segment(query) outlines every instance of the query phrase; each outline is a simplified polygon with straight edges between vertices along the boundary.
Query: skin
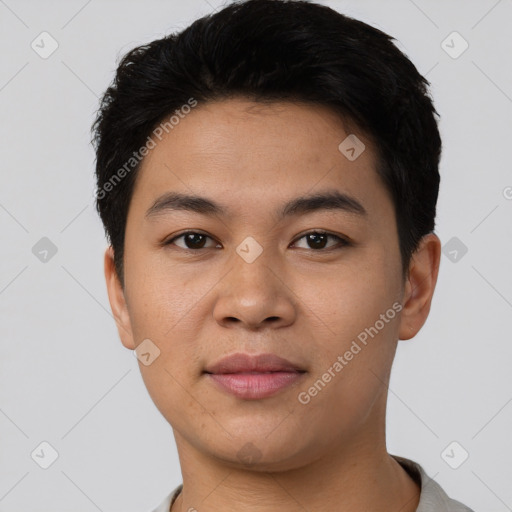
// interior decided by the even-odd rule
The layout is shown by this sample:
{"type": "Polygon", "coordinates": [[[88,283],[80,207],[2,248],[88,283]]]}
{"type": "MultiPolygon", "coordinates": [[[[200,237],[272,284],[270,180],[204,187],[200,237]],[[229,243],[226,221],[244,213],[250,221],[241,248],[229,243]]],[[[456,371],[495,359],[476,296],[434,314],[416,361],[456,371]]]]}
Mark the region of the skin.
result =
{"type": "Polygon", "coordinates": [[[132,350],[148,337],[161,352],[149,366],[138,364],[152,399],[173,428],[185,487],[171,510],[208,512],[221,510],[287,512],[320,510],[414,512],[419,502],[419,487],[387,452],[385,438],[387,387],[398,340],[414,338],[427,319],[438,274],[441,244],[436,234],[425,235],[411,261],[408,277],[403,281],[393,202],[375,171],[375,154],[370,141],[361,133],[350,131],[334,113],[323,107],[285,102],[258,104],[241,97],[197,106],[144,157],[127,217],[124,263],[125,289],[121,287],[114,268],[112,247],[105,251],[105,275],[110,303],[123,345],[132,350]],[[298,364],[306,371],[300,381],[265,399],[244,400],[218,389],[203,372],[206,366],[233,352],[260,353],[271,352],[298,364]],[[307,405],[297,401],[298,393],[308,390],[366,328],[373,325],[396,301],[404,307],[307,405]],[[275,212],[292,198],[333,189],[356,198],[368,212],[362,217],[342,210],[319,210],[279,219],[275,212]],[[188,211],[164,211],[150,219],[144,215],[160,195],[168,191],[204,196],[223,205],[227,214],[209,215],[188,211]],[[366,149],[354,162],[347,159],[337,148],[350,132],[366,144],[366,149]],[[237,254],[236,247],[249,235],[263,247],[263,253],[250,264],[237,254]],[[318,229],[351,239],[352,245],[340,246],[337,239],[326,238],[324,249],[309,243],[305,235],[318,229]],[[162,243],[188,230],[208,235],[198,246],[180,237],[167,246],[162,243]],[[237,456],[244,445],[255,457],[248,465],[237,456]]]}

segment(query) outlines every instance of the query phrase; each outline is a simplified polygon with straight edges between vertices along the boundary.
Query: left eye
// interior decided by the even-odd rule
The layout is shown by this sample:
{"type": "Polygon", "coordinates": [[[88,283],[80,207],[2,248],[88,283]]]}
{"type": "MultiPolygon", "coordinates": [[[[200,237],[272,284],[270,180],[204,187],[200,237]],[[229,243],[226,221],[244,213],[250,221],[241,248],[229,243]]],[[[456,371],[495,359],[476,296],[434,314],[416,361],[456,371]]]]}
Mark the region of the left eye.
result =
{"type": "MultiPolygon", "coordinates": [[[[296,241],[305,240],[308,247],[302,247],[308,249],[325,249],[328,239],[337,241],[337,244],[334,244],[334,247],[337,245],[342,246],[349,245],[349,241],[339,236],[319,231],[313,231],[301,237],[296,241]]],[[[326,248],[332,248],[332,245],[326,248]]],[[[295,241],[294,245],[297,243],[295,241]]]]}

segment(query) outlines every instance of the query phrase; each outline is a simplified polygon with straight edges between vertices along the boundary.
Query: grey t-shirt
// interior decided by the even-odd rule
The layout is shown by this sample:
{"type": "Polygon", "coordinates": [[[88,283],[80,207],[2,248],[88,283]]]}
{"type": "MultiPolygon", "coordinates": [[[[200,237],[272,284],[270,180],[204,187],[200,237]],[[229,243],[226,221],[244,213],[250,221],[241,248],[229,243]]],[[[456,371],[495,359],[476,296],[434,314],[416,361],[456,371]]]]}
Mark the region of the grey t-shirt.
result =
{"type": "MultiPolygon", "coordinates": [[[[475,512],[458,501],[450,498],[443,490],[440,485],[427,475],[421,465],[409,459],[392,455],[418,484],[421,489],[420,500],[416,512],[475,512]]],[[[174,502],[182,489],[182,484],[176,487],[153,512],[169,512],[171,506],[174,502]]]]}

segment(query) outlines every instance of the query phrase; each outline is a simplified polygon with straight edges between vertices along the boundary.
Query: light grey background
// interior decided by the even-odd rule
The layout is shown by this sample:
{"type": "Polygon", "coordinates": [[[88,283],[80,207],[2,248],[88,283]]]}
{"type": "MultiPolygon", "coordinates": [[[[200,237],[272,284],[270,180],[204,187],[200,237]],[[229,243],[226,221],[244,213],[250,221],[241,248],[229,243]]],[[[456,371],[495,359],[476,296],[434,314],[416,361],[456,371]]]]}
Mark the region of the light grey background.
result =
{"type": "MultiPolygon", "coordinates": [[[[182,481],[171,428],[159,414],[145,390],[134,355],[120,344],[109,307],[103,275],[104,234],[93,204],[94,155],[89,132],[99,98],[112,79],[118,58],[131,48],[182,28],[221,5],[214,0],[74,1],[44,1],[0,0],[0,41],[1,177],[0,200],[1,246],[0,293],[0,510],[12,512],[31,510],[59,512],[148,511],[182,481]],[[47,469],[40,468],[30,455],[45,440],[58,451],[58,459],[47,469]],[[57,51],[43,60],[30,46],[46,30],[59,44],[57,51]],[[44,264],[32,253],[32,246],[46,236],[57,246],[57,253],[44,264]]],[[[332,1],[324,3],[390,33],[431,84],[444,144],[436,231],[444,244],[456,236],[469,250],[454,263],[444,254],[429,320],[415,339],[400,342],[390,386],[388,416],[388,451],[415,459],[453,496],[479,511],[511,511],[512,395],[510,321],[512,317],[512,177],[510,152],[512,144],[512,1],[463,1],[332,1]],[[441,44],[454,30],[469,43],[469,48],[457,58],[450,57],[441,44]],[[447,465],[445,448],[454,441],[460,444],[447,451],[452,466],[466,449],[470,457],[456,470],[447,465]]],[[[460,51],[462,40],[450,38],[444,43],[460,51]]]]}

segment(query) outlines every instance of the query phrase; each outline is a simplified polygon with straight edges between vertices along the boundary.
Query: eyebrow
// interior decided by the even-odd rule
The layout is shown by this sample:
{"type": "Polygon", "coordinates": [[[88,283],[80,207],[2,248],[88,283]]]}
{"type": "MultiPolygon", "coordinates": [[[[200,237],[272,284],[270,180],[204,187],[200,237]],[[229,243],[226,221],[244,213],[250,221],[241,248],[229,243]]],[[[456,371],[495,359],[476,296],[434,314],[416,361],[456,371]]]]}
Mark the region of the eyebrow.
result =
{"type": "MultiPolygon", "coordinates": [[[[338,210],[364,217],[368,215],[366,210],[360,202],[352,196],[333,190],[292,199],[277,211],[277,215],[280,220],[287,217],[323,210],[338,210]]],[[[145,217],[150,219],[171,211],[188,211],[200,214],[214,216],[228,214],[228,210],[216,202],[205,197],[174,192],[168,192],[157,198],[153,204],[146,212],[145,217]]]]}

